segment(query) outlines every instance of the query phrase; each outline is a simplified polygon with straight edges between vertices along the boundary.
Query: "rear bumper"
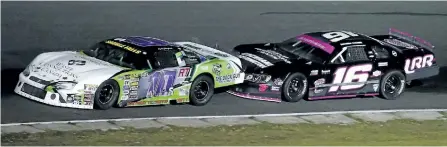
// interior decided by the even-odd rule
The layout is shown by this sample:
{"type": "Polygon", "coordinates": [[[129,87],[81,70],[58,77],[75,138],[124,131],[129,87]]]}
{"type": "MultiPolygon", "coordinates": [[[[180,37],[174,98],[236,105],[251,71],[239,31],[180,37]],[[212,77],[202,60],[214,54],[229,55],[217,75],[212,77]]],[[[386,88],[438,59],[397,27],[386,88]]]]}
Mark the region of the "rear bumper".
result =
{"type": "Polygon", "coordinates": [[[439,74],[440,67],[438,65],[434,65],[430,67],[420,68],[421,69],[416,69],[415,72],[410,74],[406,74],[406,80],[409,81],[414,80],[427,78],[435,76],[439,74]]]}
{"type": "Polygon", "coordinates": [[[67,101],[67,95],[65,94],[61,94],[53,92],[45,91],[44,89],[45,85],[39,83],[31,80],[20,72],[19,76],[19,80],[16,86],[15,87],[14,92],[22,96],[35,101],[46,104],[54,106],[63,107],[75,108],[84,109],[93,109],[93,105],[81,105],[74,103],[76,101],[67,101]]]}

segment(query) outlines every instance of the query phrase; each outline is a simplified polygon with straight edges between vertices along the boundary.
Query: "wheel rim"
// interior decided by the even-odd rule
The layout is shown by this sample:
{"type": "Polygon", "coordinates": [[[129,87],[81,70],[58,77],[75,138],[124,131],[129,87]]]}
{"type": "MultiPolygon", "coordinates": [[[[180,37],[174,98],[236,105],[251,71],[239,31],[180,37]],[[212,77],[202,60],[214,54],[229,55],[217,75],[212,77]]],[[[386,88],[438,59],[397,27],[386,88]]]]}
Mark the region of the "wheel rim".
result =
{"type": "Polygon", "coordinates": [[[110,85],[106,85],[104,86],[103,86],[100,92],[99,101],[100,103],[105,104],[111,101],[113,96],[114,88],[114,87],[110,85]]]}
{"type": "Polygon", "coordinates": [[[200,81],[194,88],[194,93],[196,98],[200,101],[204,101],[209,92],[209,87],[208,83],[204,81],[200,81]]]}
{"type": "Polygon", "coordinates": [[[293,78],[290,83],[287,90],[289,96],[298,96],[304,89],[303,90],[304,84],[305,83],[303,83],[301,78],[295,77],[297,78],[293,78]]]}
{"type": "Polygon", "coordinates": [[[389,77],[386,82],[385,85],[384,89],[385,93],[393,95],[397,95],[400,94],[396,92],[400,91],[402,85],[403,84],[399,81],[402,80],[399,76],[395,75],[393,75],[389,77]]]}

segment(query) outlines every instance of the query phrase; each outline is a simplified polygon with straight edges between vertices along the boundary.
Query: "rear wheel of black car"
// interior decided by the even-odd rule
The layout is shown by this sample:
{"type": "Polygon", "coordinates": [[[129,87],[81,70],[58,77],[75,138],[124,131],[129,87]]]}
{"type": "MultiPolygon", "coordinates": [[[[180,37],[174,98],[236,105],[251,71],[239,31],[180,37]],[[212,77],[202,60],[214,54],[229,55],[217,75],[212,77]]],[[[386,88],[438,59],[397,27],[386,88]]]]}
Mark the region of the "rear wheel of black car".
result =
{"type": "Polygon", "coordinates": [[[394,70],[387,72],[382,78],[380,84],[380,96],[385,99],[392,100],[399,98],[405,89],[406,85],[405,79],[405,75],[400,71],[396,70],[394,70]]]}
{"type": "Polygon", "coordinates": [[[119,96],[120,90],[118,83],[114,80],[110,79],[106,81],[99,85],[95,93],[94,100],[94,107],[97,109],[105,110],[110,108],[115,105],[117,101],[119,96]]]}
{"type": "Polygon", "coordinates": [[[200,75],[195,79],[191,85],[189,96],[190,96],[190,104],[194,105],[195,106],[201,106],[205,105],[209,102],[212,97],[214,93],[214,84],[212,78],[209,76],[204,75],[200,75]]]}
{"type": "Polygon", "coordinates": [[[308,85],[307,78],[304,74],[297,72],[298,73],[294,73],[287,77],[285,81],[284,82],[282,89],[282,99],[287,102],[297,102],[304,98],[306,95],[308,91],[308,85]]]}

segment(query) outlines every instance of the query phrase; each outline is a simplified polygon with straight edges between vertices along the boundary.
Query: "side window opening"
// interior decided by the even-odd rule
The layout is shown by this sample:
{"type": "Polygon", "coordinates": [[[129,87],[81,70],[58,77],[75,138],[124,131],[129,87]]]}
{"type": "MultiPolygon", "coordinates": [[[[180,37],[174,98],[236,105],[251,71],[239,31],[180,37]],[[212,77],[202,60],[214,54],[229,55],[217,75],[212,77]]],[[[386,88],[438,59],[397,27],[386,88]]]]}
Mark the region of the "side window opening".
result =
{"type": "Polygon", "coordinates": [[[372,50],[376,56],[377,59],[386,59],[390,57],[390,55],[389,51],[382,47],[377,46],[373,46],[372,49],[372,50]]]}
{"type": "Polygon", "coordinates": [[[349,46],[343,49],[344,50],[331,61],[334,64],[338,64],[355,62],[368,61],[369,61],[369,59],[365,51],[365,46],[361,45],[363,46],[349,46]]]}
{"type": "Polygon", "coordinates": [[[162,51],[155,52],[153,56],[154,58],[154,67],[157,68],[164,68],[175,67],[179,66],[177,59],[175,55],[175,50],[160,50],[162,51]]]}
{"type": "Polygon", "coordinates": [[[366,54],[364,46],[354,46],[352,47],[348,47],[347,51],[345,52],[343,56],[346,61],[344,62],[354,62],[365,61],[369,61],[369,59],[366,54]]]}

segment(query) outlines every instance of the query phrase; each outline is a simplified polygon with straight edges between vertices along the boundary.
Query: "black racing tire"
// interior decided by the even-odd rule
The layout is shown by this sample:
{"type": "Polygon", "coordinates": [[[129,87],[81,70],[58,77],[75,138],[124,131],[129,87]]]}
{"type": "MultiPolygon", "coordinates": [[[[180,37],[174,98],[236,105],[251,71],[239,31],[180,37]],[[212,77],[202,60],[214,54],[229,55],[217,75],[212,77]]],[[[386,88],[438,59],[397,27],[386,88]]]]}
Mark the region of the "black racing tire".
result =
{"type": "Polygon", "coordinates": [[[97,109],[106,110],[116,105],[120,92],[120,89],[118,84],[115,80],[111,79],[109,79],[99,85],[95,93],[94,100],[94,108],[97,109]]]}
{"type": "Polygon", "coordinates": [[[405,91],[406,85],[406,78],[404,74],[400,71],[396,70],[392,70],[388,72],[381,78],[380,85],[380,97],[384,99],[390,100],[394,100],[400,97],[403,92],[405,91]]]}
{"type": "Polygon", "coordinates": [[[307,78],[304,74],[297,72],[296,72],[287,77],[283,85],[281,95],[282,93],[282,100],[286,101],[287,102],[297,102],[306,97],[308,92],[308,83],[307,78]]]}
{"type": "Polygon", "coordinates": [[[203,106],[207,104],[211,99],[214,94],[214,84],[213,80],[210,76],[204,75],[199,75],[193,82],[191,85],[189,96],[190,104],[196,106],[203,106]]]}

